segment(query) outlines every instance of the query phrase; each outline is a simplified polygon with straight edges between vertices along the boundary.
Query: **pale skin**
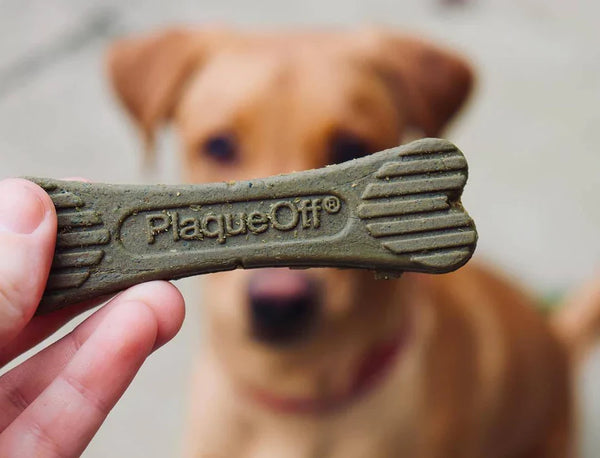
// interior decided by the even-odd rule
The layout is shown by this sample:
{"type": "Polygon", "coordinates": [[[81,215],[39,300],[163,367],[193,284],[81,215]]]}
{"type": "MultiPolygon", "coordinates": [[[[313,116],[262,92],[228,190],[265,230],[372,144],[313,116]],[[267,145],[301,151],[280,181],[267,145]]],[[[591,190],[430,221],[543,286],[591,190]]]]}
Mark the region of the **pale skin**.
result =
{"type": "MultiPolygon", "coordinates": [[[[134,287],[118,295],[79,325],[73,331],[0,377],[0,456],[70,457],[81,455],[112,408],[118,401],[148,356],[172,338],[179,330],[184,317],[184,301],[178,290],[168,282],[152,282],[134,287]]],[[[0,368],[5,365],[52,333],[72,318],[95,304],[86,304],[61,310],[45,316],[33,316],[42,295],[51,263],[56,235],[56,215],[51,201],[45,192],[35,184],[19,179],[0,180],[0,368]]]]}

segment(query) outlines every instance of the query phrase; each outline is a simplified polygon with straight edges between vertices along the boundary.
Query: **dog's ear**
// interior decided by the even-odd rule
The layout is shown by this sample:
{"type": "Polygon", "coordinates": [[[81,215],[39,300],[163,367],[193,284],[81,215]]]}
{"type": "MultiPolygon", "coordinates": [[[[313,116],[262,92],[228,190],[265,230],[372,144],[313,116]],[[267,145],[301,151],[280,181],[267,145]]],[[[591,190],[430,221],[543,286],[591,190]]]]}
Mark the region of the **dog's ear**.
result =
{"type": "Polygon", "coordinates": [[[214,34],[210,31],[200,31],[181,28],[173,28],[161,32],[139,37],[121,39],[111,46],[107,55],[108,76],[120,100],[141,129],[145,142],[147,156],[152,156],[156,129],[171,116],[185,82],[206,56],[214,34]]]}
{"type": "Polygon", "coordinates": [[[410,127],[418,129],[426,136],[438,136],[451,118],[461,107],[472,90],[474,79],[473,71],[465,60],[449,51],[418,39],[399,35],[388,31],[369,30],[364,37],[367,51],[367,58],[371,60],[392,89],[394,95],[407,116],[406,122],[410,127]]]}

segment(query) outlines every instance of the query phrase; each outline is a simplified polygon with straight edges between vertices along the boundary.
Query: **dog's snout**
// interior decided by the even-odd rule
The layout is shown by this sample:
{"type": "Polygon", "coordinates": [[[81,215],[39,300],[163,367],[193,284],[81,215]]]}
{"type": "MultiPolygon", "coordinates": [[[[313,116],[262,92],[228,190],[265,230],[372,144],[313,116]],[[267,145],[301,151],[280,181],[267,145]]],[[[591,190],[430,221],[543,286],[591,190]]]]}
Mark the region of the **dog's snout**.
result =
{"type": "Polygon", "coordinates": [[[248,287],[248,300],[250,311],[250,325],[254,337],[266,343],[279,344],[285,344],[294,342],[306,336],[315,323],[319,309],[319,295],[318,286],[306,273],[284,269],[263,269],[252,274],[248,287]]]}

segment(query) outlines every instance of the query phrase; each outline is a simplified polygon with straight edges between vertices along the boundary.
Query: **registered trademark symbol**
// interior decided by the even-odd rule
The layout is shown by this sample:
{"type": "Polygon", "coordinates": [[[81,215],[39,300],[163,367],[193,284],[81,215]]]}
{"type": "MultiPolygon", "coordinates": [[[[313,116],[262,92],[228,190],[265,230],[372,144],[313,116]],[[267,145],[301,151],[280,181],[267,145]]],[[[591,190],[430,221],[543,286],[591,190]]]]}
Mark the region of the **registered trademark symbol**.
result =
{"type": "Polygon", "coordinates": [[[323,207],[327,212],[331,214],[339,212],[341,205],[340,199],[334,196],[328,196],[323,199],[323,204],[322,202],[323,207]]]}

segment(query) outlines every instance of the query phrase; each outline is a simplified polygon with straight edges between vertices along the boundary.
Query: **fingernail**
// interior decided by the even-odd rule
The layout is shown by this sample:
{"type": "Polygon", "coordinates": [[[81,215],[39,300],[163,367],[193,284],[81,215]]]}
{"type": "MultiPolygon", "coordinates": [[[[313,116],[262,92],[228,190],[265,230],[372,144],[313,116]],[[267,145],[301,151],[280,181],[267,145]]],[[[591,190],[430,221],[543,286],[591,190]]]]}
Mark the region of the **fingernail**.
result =
{"type": "Polygon", "coordinates": [[[32,234],[44,219],[46,212],[46,207],[42,199],[39,194],[35,189],[33,184],[21,179],[7,179],[0,182],[0,232],[9,232],[21,234],[32,234]]]}

